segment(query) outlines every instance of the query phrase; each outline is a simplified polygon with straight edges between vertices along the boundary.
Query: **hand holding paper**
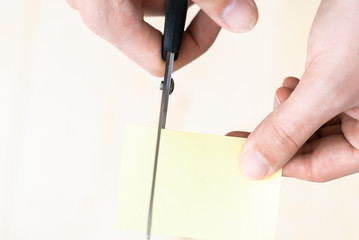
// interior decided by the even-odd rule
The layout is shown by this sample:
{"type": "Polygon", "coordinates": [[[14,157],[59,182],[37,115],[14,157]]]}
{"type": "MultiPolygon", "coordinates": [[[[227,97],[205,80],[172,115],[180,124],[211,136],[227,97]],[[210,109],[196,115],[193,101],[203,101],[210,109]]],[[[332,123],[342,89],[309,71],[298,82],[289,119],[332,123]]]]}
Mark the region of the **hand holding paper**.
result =
{"type": "MultiPolygon", "coordinates": [[[[246,180],[240,173],[238,169],[238,160],[239,152],[245,140],[238,138],[164,130],[162,136],[156,185],[153,221],[153,233],[208,240],[215,239],[241,239],[252,240],[275,239],[280,181],[280,172],[268,179],[257,182],[246,180]]],[[[116,224],[117,228],[141,232],[145,232],[153,166],[153,162],[156,137],[156,130],[142,127],[130,127],[126,129],[121,169],[117,219],[116,224]]]]}

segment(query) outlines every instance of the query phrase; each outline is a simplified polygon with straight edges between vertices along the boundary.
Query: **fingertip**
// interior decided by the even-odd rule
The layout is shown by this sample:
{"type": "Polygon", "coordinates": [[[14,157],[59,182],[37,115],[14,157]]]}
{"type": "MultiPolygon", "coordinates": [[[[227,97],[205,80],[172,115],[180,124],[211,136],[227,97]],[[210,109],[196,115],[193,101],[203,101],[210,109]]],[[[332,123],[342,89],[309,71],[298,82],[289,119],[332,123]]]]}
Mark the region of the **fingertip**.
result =
{"type": "Polygon", "coordinates": [[[280,104],[284,103],[290,96],[293,91],[292,89],[285,87],[279,87],[281,88],[277,89],[275,96],[277,102],[280,104]]]}
{"type": "Polygon", "coordinates": [[[261,122],[251,134],[244,145],[239,158],[239,166],[244,176],[250,179],[260,180],[270,176],[283,167],[300,147],[302,138],[305,138],[306,131],[301,131],[301,134],[297,134],[297,132],[292,130],[290,123],[287,119],[296,118],[292,113],[293,108],[287,108],[283,106],[274,111],[261,122]],[[288,113],[288,109],[292,109],[288,113]]]}
{"type": "Polygon", "coordinates": [[[286,101],[292,93],[293,91],[292,89],[285,87],[281,87],[276,91],[273,104],[273,109],[277,109],[280,105],[286,101]]]}
{"type": "Polygon", "coordinates": [[[279,107],[281,103],[278,97],[277,92],[276,92],[273,103],[273,108],[274,110],[278,108],[279,107]]]}
{"type": "Polygon", "coordinates": [[[258,12],[256,4],[251,0],[232,0],[229,5],[225,7],[222,13],[222,18],[224,21],[225,25],[224,27],[229,30],[235,32],[244,32],[248,31],[253,28],[256,24],[258,19],[258,12]]]}
{"type": "Polygon", "coordinates": [[[273,105],[273,109],[274,109],[278,108],[281,104],[287,100],[294,90],[299,83],[299,79],[294,77],[286,77],[283,82],[282,87],[278,88],[275,95],[273,105]]]}
{"type": "Polygon", "coordinates": [[[299,79],[295,77],[288,77],[284,79],[282,86],[288,88],[292,90],[294,90],[299,83],[299,79]]]}
{"type": "Polygon", "coordinates": [[[253,180],[260,180],[264,178],[268,175],[271,170],[271,166],[268,161],[258,150],[254,149],[250,149],[250,150],[244,153],[242,158],[240,158],[240,160],[239,164],[242,175],[248,179],[253,180]]]}

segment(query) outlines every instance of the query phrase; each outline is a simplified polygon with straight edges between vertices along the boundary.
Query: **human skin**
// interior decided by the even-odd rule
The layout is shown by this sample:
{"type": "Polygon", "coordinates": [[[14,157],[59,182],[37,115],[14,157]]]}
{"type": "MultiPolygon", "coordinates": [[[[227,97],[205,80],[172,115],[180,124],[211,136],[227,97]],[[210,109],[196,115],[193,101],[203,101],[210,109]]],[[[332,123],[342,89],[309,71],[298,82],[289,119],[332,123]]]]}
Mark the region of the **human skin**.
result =
{"type": "MultiPolygon", "coordinates": [[[[283,167],[283,175],[318,182],[327,181],[359,172],[359,14],[359,0],[322,0],[312,27],[309,39],[305,71],[300,80],[292,77],[285,79],[283,86],[276,91],[275,108],[251,134],[242,132],[231,132],[231,136],[248,137],[239,159],[239,165],[243,174],[250,179],[264,179],[283,167]]],[[[98,35],[110,42],[138,64],[154,75],[159,76],[164,72],[164,63],[161,57],[162,34],[143,20],[143,15],[163,15],[165,7],[165,0],[67,0],[72,7],[78,10],[86,25],[98,35]]],[[[243,32],[251,29],[257,21],[258,16],[256,4],[251,0],[192,0],[202,8],[184,34],[182,49],[174,68],[176,70],[189,63],[204,53],[214,42],[221,28],[236,32],[243,32]]]]}
{"type": "MultiPolygon", "coordinates": [[[[165,64],[161,57],[162,33],[144,21],[143,16],[164,15],[165,11],[165,4],[166,0],[67,0],[70,6],[78,10],[85,24],[94,32],[98,35],[111,43],[135,62],[152,74],[159,77],[163,75],[165,64]]],[[[257,8],[253,0],[192,0],[190,4],[197,3],[201,9],[184,33],[183,42],[179,56],[174,65],[174,70],[177,70],[197,58],[208,50],[215,40],[221,28],[221,27],[234,32],[242,32],[250,30],[256,24],[258,17],[257,8]]]]}
{"type": "MultiPolygon", "coordinates": [[[[324,182],[359,172],[359,14],[359,1],[353,0],[338,1],[334,0],[323,0],[319,8],[310,33],[305,71],[300,80],[295,78],[287,78],[281,87],[277,90],[275,100],[275,108],[249,136],[243,148],[239,161],[242,174],[251,179],[261,179],[271,175],[283,167],[283,175],[316,182],[324,182]]],[[[244,134],[240,132],[231,132],[231,136],[240,136],[244,134]]]]}

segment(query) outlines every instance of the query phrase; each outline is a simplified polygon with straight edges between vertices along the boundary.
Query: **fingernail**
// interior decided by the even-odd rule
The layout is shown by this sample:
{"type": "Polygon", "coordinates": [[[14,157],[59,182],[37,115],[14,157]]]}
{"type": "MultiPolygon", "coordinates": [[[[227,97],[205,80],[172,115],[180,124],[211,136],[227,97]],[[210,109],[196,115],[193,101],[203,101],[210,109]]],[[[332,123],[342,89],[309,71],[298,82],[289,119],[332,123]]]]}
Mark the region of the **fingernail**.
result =
{"type": "Polygon", "coordinates": [[[274,100],[273,104],[273,108],[275,109],[281,105],[279,104],[281,104],[277,95],[276,94],[274,100]]]}
{"type": "Polygon", "coordinates": [[[241,171],[243,175],[247,178],[254,180],[262,179],[262,178],[266,176],[269,171],[271,167],[269,163],[266,159],[261,153],[254,149],[252,149],[246,154],[241,164],[241,171]]]}
{"type": "Polygon", "coordinates": [[[237,32],[244,32],[250,30],[255,25],[257,18],[257,9],[256,7],[251,1],[247,0],[232,0],[232,1],[224,10],[222,16],[224,20],[230,29],[231,30],[237,32]]]}

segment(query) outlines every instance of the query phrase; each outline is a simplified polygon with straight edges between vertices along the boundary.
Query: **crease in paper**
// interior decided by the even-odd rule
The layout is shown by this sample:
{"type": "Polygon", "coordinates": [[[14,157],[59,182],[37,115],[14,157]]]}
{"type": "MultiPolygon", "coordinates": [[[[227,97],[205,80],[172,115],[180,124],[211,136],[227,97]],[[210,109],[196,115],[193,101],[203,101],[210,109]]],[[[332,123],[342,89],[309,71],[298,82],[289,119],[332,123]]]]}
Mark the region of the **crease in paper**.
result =
{"type": "MultiPolygon", "coordinates": [[[[274,240],[276,231],[281,171],[271,177],[261,181],[249,181],[242,176],[238,169],[238,156],[245,139],[239,138],[167,130],[163,130],[162,133],[155,194],[152,230],[153,233],[197,239],[209,240],[216,239],[274,240]]],[[[116,219],[116,227],[121,229],[142,232],[146,231],[149,200],[152,178],[156,137],[156,129],[134,126],[128,126],[125,131],[120,177],[118,204],[116,219]]]]}

